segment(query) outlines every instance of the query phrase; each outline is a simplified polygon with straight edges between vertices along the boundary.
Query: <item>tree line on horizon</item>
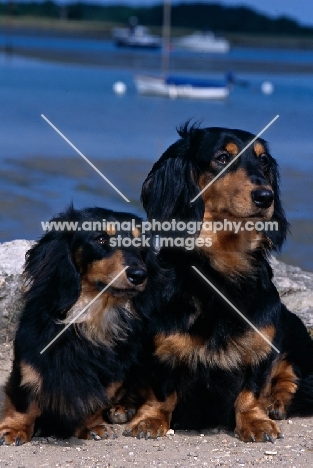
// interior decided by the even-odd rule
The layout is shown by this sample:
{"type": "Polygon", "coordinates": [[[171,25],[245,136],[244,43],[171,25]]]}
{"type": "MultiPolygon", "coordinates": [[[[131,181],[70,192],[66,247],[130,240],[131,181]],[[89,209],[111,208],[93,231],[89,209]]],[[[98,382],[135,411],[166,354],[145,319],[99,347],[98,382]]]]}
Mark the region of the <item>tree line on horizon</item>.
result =
{"type": "MultiPolygon", "coordinates": [[[[211,30],[215,32],[276,34],[289,35],[313,35],[313,28],[302,26],[295,20],[288,17],[271,18],[248,7],[241,6],[235,7],[228,6],[217,3],[213,4],[198,3],[176,4],[172,6],[171,23],[173,28],[180,28],[204,30],[211,30]]],[[[162,26],[163,8],[163,3],[152,6],[141,6],[135,7],[124,5],[103,5],[78,2],[60,6],[52,1],[48,0],[41,2],[17,2],[9,0],[4,3],[0,3],[0,14],[18,17],[26,16],[56,18],[66,18],[70,20],[78,20],[99,21],[126,24],[131,16],[136,16],[140,24],[151,26],[162,26]]]]}

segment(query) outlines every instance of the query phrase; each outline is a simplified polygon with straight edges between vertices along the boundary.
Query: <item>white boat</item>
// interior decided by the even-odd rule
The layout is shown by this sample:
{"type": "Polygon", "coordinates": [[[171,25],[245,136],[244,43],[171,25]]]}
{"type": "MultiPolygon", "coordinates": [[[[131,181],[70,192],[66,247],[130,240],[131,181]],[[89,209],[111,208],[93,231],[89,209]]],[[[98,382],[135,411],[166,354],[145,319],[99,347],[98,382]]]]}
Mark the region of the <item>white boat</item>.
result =
{"type": "Polygon", "coordinates": [[[162,67],[163,73],[159,76],[154,76],[145,74],[141,74],[134,77],[135,85],[139,94],[161,96],[173,98],[211,99],[223,99],[227,98],[229,94],[232,77],[228,76],[223,80],[218,80],[197,78],[178,75],[172,75],[168,73],[169,67],[170,35],[171,0],[164,0],[163,17],[163,28],[162,67]]]}
{"type": "Polygon", "coordinates": [[[218,81],[206,79],[169,75],[166,77],[147,75],[136,75],[134,81],[139,94],[169,97],[173,99],[178,98],[207,99],[224,99],[228,97],[230,90],[227,79],[218,81]]]}
{"type": "Polygon", "coordinates": [[[176,39],[173,44],[178,48],[179,48],[196,52],[219,53],[225,53],[229,52],[230,48],[230,44],[225,38],[221,38],[217,37],[211,32],[195,32],[193,34],[176,39]]]}
{"type": "Polygon", "coordinates": [[[114,28],[112,32],[113,39],[116,45],[122,47],[139,48],[154,49],[161,48],[162,44],[162,40],[161,37],[151,34],[148,28],[144,26],[137,25],[133,27],[123,28],[114,28]]]}

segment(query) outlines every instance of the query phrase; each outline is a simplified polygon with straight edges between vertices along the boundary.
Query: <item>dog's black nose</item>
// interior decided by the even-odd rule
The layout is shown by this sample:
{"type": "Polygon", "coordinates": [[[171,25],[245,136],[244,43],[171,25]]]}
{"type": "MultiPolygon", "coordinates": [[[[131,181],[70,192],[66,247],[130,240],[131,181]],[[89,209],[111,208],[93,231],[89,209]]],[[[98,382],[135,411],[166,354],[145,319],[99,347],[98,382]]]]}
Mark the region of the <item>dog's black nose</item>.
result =
{"type": "Polygon", "coordinates": [[[266,189],[262,188],[264,189],[254,189],[251,193],[252,199],[255,204],[257,207],[266,208],[270,207],[274,199],[274,194],[272,190],[266,189]]]}
{"type": "Polygon", "coordinates": [[[135,285],[139,285],[143,284],[147,277],[147,273],[145,269],[136,267],[130,267],[126,270],[126,274],[128,279],[131,283],[135,285]]]}

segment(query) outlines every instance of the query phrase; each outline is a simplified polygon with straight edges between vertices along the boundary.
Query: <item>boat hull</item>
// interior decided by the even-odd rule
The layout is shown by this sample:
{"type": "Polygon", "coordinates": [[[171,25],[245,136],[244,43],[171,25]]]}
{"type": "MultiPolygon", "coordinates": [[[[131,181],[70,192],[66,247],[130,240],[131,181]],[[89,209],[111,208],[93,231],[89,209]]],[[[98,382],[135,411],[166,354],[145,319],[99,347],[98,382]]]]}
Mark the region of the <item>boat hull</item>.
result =
{"type": "Polygon", "coordinates": [[[119,47],[127,48],[146,49],[160,49],[162,44],[158,41],[150,41],[150,40],[143,42],[145,41],[139,40],[141,41],[134,40],[130,40],[116,39],[115,41],[115,45],[119,47]]]}
{"type": "Polygon", "coordinates": [[[172,82],[167,83],[165,79],[161,77],[157,77],[142,75],[137,75],[135,78],[135,84],[139,94],[161,96],[168,97],[173,99],[178,98],[205,99],[224,99],[228,97],[229,93],[229,89],[227,85],[220,85],[196,86],[186,83],[176,84],[172,82]]]}

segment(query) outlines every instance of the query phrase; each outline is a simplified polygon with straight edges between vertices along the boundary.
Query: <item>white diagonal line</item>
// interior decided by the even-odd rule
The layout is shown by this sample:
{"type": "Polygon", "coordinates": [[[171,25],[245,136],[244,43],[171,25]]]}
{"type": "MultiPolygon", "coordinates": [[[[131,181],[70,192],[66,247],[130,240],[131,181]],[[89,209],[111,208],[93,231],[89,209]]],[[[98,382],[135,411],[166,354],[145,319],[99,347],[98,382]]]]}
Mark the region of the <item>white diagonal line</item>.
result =
{"type": "Polygon", "coordinates": [[[201,196],[204,191],[208,188],[237,160],[244,152],[245,151],[276,121],[279,117],[279,115],[275,115],[277,116],[271,120],[251,141],[250,143],[243,148],[233,160],[220,171],[218,175],[214,178],[191,200],[192,204],[197,198],[201,196]]]}
{"type": "Polygon", "coordinates": [[[281,353],[280,352],[270,341],[250,320],[243,314],[225,297],[208,279],[194,266],[191,267],[211,286],[225,301],[254,329],[277,353],[281,353]]]}
{"type": "Polygon", "coordinates": [[[99,294],[94,297],[83,310],[76,315],[62,330],[54,339],[50,341],[48,345],[40,351],[40,354],[42,354],[66,331],[69,326],[73,324],[86,310],[91,305],[112,285],[120,275],[124,273],[128,267],[127,265],[108,285],[103,288],[99,294]]]}
{"type": "Polygon", "coordinates": [[[130,202],[130,200],[109,180],[88,158],[80,151],[78,149],[71,141],[66,138],[64,134],[53,125],[51,121],[47,118],[46,118],[44,114],[41,114],[41,116],[58,134],[76,151],[93,169],[111,186],[126,202],[130,202]]]}

